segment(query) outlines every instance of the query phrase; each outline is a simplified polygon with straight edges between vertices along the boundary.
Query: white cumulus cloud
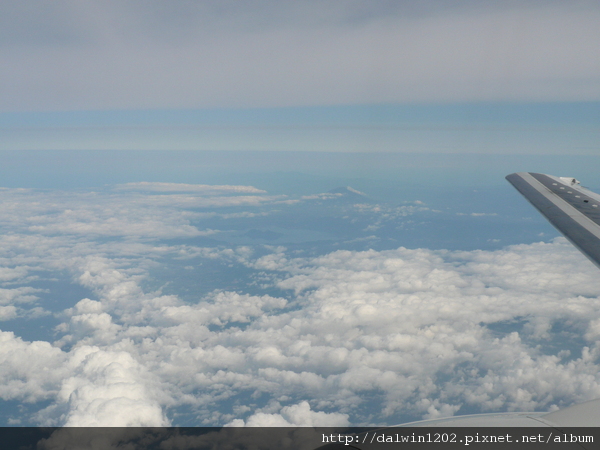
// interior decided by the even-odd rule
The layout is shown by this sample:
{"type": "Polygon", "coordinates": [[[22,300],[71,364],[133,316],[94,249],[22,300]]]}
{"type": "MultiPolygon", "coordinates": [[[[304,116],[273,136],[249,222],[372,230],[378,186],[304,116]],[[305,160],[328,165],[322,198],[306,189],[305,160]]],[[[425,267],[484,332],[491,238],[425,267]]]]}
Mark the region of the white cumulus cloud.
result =
{"type": "MultiPolygon", "coordinates": [[[[2,226],[12,232],[0,235],[0,316],[7,324],[28,308],[40,308],[48,290],[37,286],[60,275],[86,293],[57,303],[55,334],[43,341],[26,341],[12,332],[0,331],[0,398],[43,406],[22,421],[45,425],[102,426],[175,424],[182,415],[193,425],[383,425],[456,414],[497,411],[552,410],[600,396],[600,356],[597,270],[562,238],[548,243],[522,244],[494,251],[457,251],[401,248],[381,251],[337,251],[311,257],[279,246],[199,247],[191,241],[162,241],[161,236],[181,238],[182,212],[188,205],[178,193],[165,195],[129,193],[74,196],[70,201],[64,194],[4,191],[5,198],[22,204],[21,215],[5,204],[2,226]],[[83,219],[63,220],[68,210],[91,211],[100,222],[123,212],[123,220],[145,222],[139,211],[159,218],[164,207],[167,231],[133,232],[118,239],[96,239],[69,232],[31,234],[29,217],[38,216],[37,223],[54,223],[59,230],[83,219]],[[246,277],[247,281],[226,289],[200,270],[221,263],[231,280],[246,277]],[[197,283],[193,274],[206,275],[197,283]],[[87,206],[88,198],[99,200],[87,206]]],[[[379,212],[399,219],[422,205],[388,208],[370,205],[351,208],[380,208],[379,212]]]]}

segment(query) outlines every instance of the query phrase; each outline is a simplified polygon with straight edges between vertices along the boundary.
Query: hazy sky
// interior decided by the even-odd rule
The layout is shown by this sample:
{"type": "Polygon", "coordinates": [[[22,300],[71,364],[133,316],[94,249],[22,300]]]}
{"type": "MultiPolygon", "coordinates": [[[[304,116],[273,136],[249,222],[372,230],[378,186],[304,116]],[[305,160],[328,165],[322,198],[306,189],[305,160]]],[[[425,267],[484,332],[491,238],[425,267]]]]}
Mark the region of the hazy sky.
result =
{"type": "Polygon", "coordinates": [[[427,1],[315,1],[293,2],[267,1],[240,2],[230,1],[60,1],[1,2],[0,7],[0,36],[3,80],[0,101],[2,110],[47,110],[239,107],[265,107],[393,102],[500,100],[598,100],[600,96],[600,63],[596,56],[599,34],[600,6],[595,2],[521,1],[517,2],[427,1]]]}
{"type": "MultiPolygon", "coordinates": [[[[453,130],[442,128],[413,131],[411,120],[371,120],[369,126],[385,125],[393,129],[358,130],[356,126],[369,111],[353,118],[348,112],[341,131],[327,128],[340,109],[352,105],[400,105],[487,102],[597,102],[600,98],[600,65],[596,46],[600,39],[600,7],[596,2],[520,1],[309,1],[297,2],[263,1],[242,2],[228,1],[60,1],[0,2],[0,128],[4,135],[2,148],[85,148],[225,149],[393,151],[466,151],[560,153],[567,147],[582,154],[597,150],[598,129],[569,129],[567,134],[543,139],[538,135],[517,134],[487,137],[489,129],[453,130]],[[324,110],[326,128],[291,130],[272,119],[245,128],[226,113],[243,109],[248,122],[263,107],[295,124],[296,114],[285,108],[333,106],[339,110],[324,110]],[[125,122],[87,116],[87,123],[49,114],[19,116],[14,112],[98,111],[129,113],[125,122]],[[206,121],[198,119],[163,125],[172,118],[166,111],[191,110],[213,111],[220,109],[221,121],[208,128],[206,121]],[[149,121],[142,111],[157,110],[156,118],[149,121]],[[488,142],[481,143],[481,130],[488,142]]],[[[444,122],[455,122],[452,114],[444,122]]]]}

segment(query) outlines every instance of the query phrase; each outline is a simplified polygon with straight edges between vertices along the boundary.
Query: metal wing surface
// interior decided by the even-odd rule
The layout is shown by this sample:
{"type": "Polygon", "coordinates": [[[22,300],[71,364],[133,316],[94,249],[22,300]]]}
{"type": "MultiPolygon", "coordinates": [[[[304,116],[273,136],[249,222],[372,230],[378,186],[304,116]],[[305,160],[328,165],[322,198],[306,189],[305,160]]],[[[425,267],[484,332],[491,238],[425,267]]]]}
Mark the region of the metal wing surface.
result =
{"type": "Polygon", "coordinates": [[[569,177],[557,177],[549,175],[536,173],[519,172],[508,175],[506,179],[556,228],[573,244],[596,265],[600,268],[600,195],[582,187],[576,179],[569,177]]]}

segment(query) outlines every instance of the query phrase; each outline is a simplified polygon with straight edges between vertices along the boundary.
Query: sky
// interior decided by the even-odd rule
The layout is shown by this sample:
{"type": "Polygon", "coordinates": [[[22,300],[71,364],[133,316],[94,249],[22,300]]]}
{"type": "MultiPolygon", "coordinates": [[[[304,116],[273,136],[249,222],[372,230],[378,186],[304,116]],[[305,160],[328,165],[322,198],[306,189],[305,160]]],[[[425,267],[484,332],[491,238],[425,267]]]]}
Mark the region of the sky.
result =
{"type": "Polygon", "coordinates": [[[385,1],[360,1],[252,2],[241,5],[236,1],[215,2],[197,1],[101,2],[82,1],[2,2],[2,28],[3,88],[0,100],[3,111],[128,109],[233,108],[420,102],[511,101],[598,101],[600,93],[598,62],[593,56],[599,32],[596,25],[600,11],[595,2],[559,2],[549,1],[501,2],[443,1],[399,2],[385,1]]]}
{"type": "Polygon", "coordinates": [[[503,179],[508,173],[525,170],[573,177],[599,191],[600,62],[597,57],[600,11],[597,2],[513,1],[178,1],[74,1],[0,2],[0,426],[257,426],[378,426],[464,414],[518,411],[553,411],[600,396],[600,292],[597,269],[565,240],[503,179]]]}
{"type": "Polygon", "coordinates": [[[2,85],[0,89],[0,126],[3,136],[1,149],[143,149],[335,151],[469,153],[592,154],[598,150],[598,101],[600,97],[600,64],[595,56],[600,10],[596,2],[520,1],[314,1],[296,2],[254,1],[250,3],[197,1],[99,2],[96,1],[0,2],[0,52],[2,85]]]}

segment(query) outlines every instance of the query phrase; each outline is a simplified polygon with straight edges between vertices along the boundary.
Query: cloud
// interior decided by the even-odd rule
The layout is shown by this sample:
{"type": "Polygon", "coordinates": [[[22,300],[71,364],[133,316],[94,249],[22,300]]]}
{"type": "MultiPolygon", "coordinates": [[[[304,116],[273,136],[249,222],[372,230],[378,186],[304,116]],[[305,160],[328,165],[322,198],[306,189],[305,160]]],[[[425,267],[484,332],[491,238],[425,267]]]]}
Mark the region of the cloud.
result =
{"type": "MultiPolygon", "coordinates": [[[[498,411],[552,410],[600,396],[600,358],[597,270],[563,239],[488,251],[457,251],[401,248],[381,251],[338,251],[317,255],[274,246],[196,246],[192,240],[161,240],[162,236],[179,238],[187,203],[181,199],[202,196],[129,192],[87,193],[15,192],[3,190],[3,227],[11,232],[0,234],[1,313],[6,324],[29,308],[39,307],[50,289],[40,289],[40,281],[58,279],[73,283],[86,292],[55,301],[57,327],[47,340],[29,342],[9,332],[0,332],[0,398],[30,403],[32,414],[11,419],[41,425],[178,425],[181,418],[196,425],[369,425],[383,425],[456,414],[498,411]],[[147,224],[147,217],[162,218],[162,227],[128,233],[125,239],[104,239],[101,234],[82,236],[69,230],[86,212],[98,226],[116,215],[124,221],[147,224]],[[56,226],[56,233],[30,233],[31,219],[56,226]],[[236,287],[225,288],[219,280],[208,280],[218,264],[236,287]]],[[[376,214],[392,222],[427,207],[419,204],[393,207],[365,204],[346,208],[357,214],[376,214]]],[[[275,204],[271,199],[259,196],[266,206],[275,204]]]]}
{"type": "Polygon", "coordinates": [[[31,403],[53,398],[51,405],[36,414],[38,423],[72,426],[164,426],[168,424],[160,405],[153,397],[161,397],[157,383],[149,373],[126,352],[106,352],[94,347],[81,346],[68,354],[46,342],[25,342],[10,333],[1,332],[0,339],[2,346],[0,353],[2,386],[0,396],[3,400],[20,400],[31,403]]]}
{"type": "MultiPolygon", "coordinates": [[[[200,424],[214,423],[216,413],[233,425],[266,425],[308,424],[312,420],[331,418],[332,425],[344,422],[385,424],[405,418],[429,418],[450,415],[465,408],[471,411],[541,410],[563,406],[600,395],[596,341],[588,341],[581,355],[540,351],[540,343],[554,340],[553,323],[578,322],[584,336],[594,336],[598,319],[591,296],[596,295],[595,274],[564,240],[549,244],[522,245],[495,252],[456,252],[402,249],[380,252],[336,252],[316,258],[286,258],[281,254],[261,257],[252,263],[259,269],[280,272],[278,287],[295,293],[291,310],[284,299],[216,292],[193,306],[178,299],[142,292],[134,278],[115,268],[110,261],[89,263],[81,281],[100,295],[99,301],[82,300],[73,311],[68,330],[73,338],[84,321],[89,330],[72,341],[77,346],[102,345],[109,354],[125,347],[148,372],[156,376],[153,386],[160,386],[167,404],[191,404],[199,413],[200,424]],[[239,419],[221,409],[221,402],[246,392],[256,397],[296,399],[296,404],[273,406],[263,412],[257,400],[243,403],[258,411],[239,419]],[[498,332],[498,326],[520,320],[524,322],[514,331],[498,332]],[[107,315],[117,318],[122,325],[115,327],[107,315]],[[108,333],[109,337],[98,335],[93,328],[108,333]],[[365,410],[364,403],[376,404],[365,410]]],[[[96,388],[89,388],[77,415],[99,417],[96,409],[89,409],[96,388]]],[[[135,395],[144,399],[143,383],[135,395]]],[[[113,390],[102,387],[108,401],[113,390]]]]}
{"type": "Polygon", "coordinates": [[[5,67],[0,101],[5,110],[146,109],[289,106],[335,104],[363,104],[387,102],[585,100],[596,99],[600,96],[599,71],[593,43],[598,41],[598,6],[590,1],[566,6],[558,2],[482,3],[466,2],[417,6],[407,2],[342,2],[304,2],[298,5],[267,1],[248,8],[228,3],[217,8],[207,3],[186,2],[180,5],[151,2],[143,7],[117,2],[73,2],[68,0],[46,4],[35,12],[22,5],[3,6],[0,40],[0,57],[5,67]]]}
{"type": "Polygon", "coordinates": [[[4,321],[13,319],[17,317],[18,313],[17,314],[17,310],[18,309],[13,306],[0,306],[0,321],[4,321]]]}
{"type": "Polygon", "coordinates": [[[0,289],[0,305],[3,305],[17,303],[29,303],[34,302],[40,298],[33,294],[38,293],[42,291],[41,289],[37,289],[30,287],[19,287],[21,288],[9,289],[0,289]]]}
{"type": "Polygon", "coordinates": [[[58,401],[68,403],[68,411],[64,419],[64,426],[86,427],[101,426],[168,426],[169,422],[164,415],[158,399],[153,399],[152,387],[158,391],[157,383],[152,375],[127,352],[109,352],[83,346],[72,353],[70,361],[71,376],[63,381],[58,396],[58,401]]]}
{"type": "MultiPolygon", "coordinates": [[[[163,238],[205,236],[216,234],[218,230],[196,228],[192,223],[215,215],[193,211],[197,209],[259,206],[281,201],[286,196],[271,196],[255,195],[264,192],[250,186],[217,186],[168,183],[134,183],[129,185],[121,185],[116,188],[124,192],[80,192],[40,191],[17,189],[3,189],[0,193],[0,212],[2,216],[0,223],[5,229],[20,230],[26,229],[30,232],[45,235],[120,236],[134,238],[163,238]],[[135,192],[137,190],[166,192],[162,195],[135,192]]],[[[0,268],[0,281],[20,276],[25,267],[0,268]]]]}
{"type": "Polygon", "coordinates": [[[5,282],[20,278],[26,275],[28,271],[26,267],[2,267],[0,270],[0,282],[5,282]]]}
{"type": "Polygon", "coordinates": [[[0,288],[0,321],[6,321],[18,318],[32,318],[45,316],[51,313],[36,305],[40,299],[38,295],[46,290],[29,287],[19,287],[12,289],[6,289],[0,288]]]}
{"type": "Polygon", "coordinates": [[[321,194],[317,194],[302,196],[301,199],[304,200],[325,200],[336,199],[341,198],[343,194],[339,193],[319,193],[321,194]]]}
{"type": "Polygon", "coordinates": [[[24,341],[10,332],[0,332],[0,381],[0,397],[4,400],[21,400],[27,402],[36,402],[47,399],[54,398],[57,394],[60,381],[68,372],[64,366],[66,355],[59,349],[46,342],[39,341],[33,342],[24,341]]]}
{"type": "MultiPolygon", "coordinates": [[[[556,339],[551,331],[553,324],[575,320],[584,330],[593,327],[586,315],[592,313],[597,292],[593,282],[594,271],[562,241],[557,243],[515,247],[496,252],[435,252],[424,250],[402,250],[387,252],[338,252],[308,261],[291,260],[273,255],[260,258],[256,263],[259,267],[271,270],[284,270],[294,275],[279,282],[279,287],[292,290],[301,298],[312,315],[304,333],[313,336],[320,329],[327,329],[328,347],[334,347],[337,341],[343,359],[335,371],[331,357],[320,357],[311,352],[311,359],[323,372],[328,365],[332,374],[327,379],[358,392],[377,390],[385,392],[382,410],[384,416],[402,408],[423,409],[424,417],[434,417],[437,413],[422,402],[445,399],[435,410],[456,411],[459,404],[474,405],[483,411],[501,408],[520,410],[548,408],[555,404],[564,404],[565,398],[584,386],[590,391],[584,395],[575,395],[579,401],[600,395],[597,376],[590,377],[596,369],[595,364],[588,365],[598,350],[595,341],[590,342],[581,357],[561,362],[561,356],[540,353],[535,347],[544,339],[556,339]],[[521,317],[530,326],[503,336],[491,332],[488,326],[509,322],[521,317]],[[566,259],[572,264],[574,280],[565,280],[561,274],[566,259]],[[456,265],[452,261],[466,256],[469,261],[456,265]],[[541,367],[546,373],[529,377],[541,367]],[[462,377],[461,388],[453,384],[462,377]],[[416,395],[421,400],[409,400],[416,395]]],[[[315,343],[311,342],[308,348],[315,349],[315,343]]]]}
{"type": "Polygon", "coordinates": [[[345,427],[349,426],[348,418],[347,414],[316,412],[312,411],[308,402],[305,401],[295,405],[283,407],[280,414],[255,413],[245,421],[238,419],[227,425],[229,426],[268,427],[345,427]]]}
{"type": "Polygon", "coordinates": [[[265,193],[267,192],[250,186],[215,185],[188,184],[178,183],[150,182],[137,182],[118,185],[114,189],[121,190],[137,190],[151,192],[194,192],[200,194],[238,193],[243,194],[254,193],[252,194],[265,193]]]}

